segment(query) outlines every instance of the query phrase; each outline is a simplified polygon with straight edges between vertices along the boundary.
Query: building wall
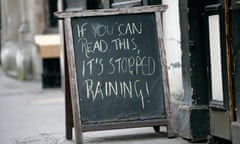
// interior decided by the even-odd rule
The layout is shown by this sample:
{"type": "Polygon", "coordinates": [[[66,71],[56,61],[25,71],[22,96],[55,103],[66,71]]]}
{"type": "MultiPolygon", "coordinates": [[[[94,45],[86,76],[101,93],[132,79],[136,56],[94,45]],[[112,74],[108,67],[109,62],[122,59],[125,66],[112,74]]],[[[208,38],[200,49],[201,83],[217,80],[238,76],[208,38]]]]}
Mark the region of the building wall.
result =
{"type": "Polygon", "coordinates": [[[46,25],[45,19],[46,19],[45,13],[44,10],[45,10],[44,5],[44,1],[46,0],[30,0],[29,2],[30,4],[28,5],[30,5],[29,9],[31,9],[30,12],[31,10],[30,16],[32,27],[34,34],[40,34],[44,33],[44,32],[46,25]]]}
{"type": "MultiPolygon", "coordinates": [[[[30,18],[31,29],[33,34],[33,39],[35,35],[43,34],[45,31],[47,26],[46,21],[46,15],[45,6],[46,0],[29,0],[30,18]]],[[[33,58],[34,56],[33,62],[35,71],[34,72],[34,79],[39,80],[41,79],[41,75],[43,70],[42,69],[42,60],[38,55],[37,47],[34,51],[33,49],[33,58]]]]}
{"type": "Polygon", "coordinates": [[[16,76],[18,79],[18,71],[19,67],[23,67],[20,69],[24,69],[23,66],[30,68],[31,66],[31,73],[24,72],[24,75],[28,76],[29,75],[33,75],[33,79],[40,80],[42,71],[42,62],[38,54],[37,48],[36,48],[34,40],[34,36],[38,34],[42,34],[47,32],[48,28],[47,21],[47,0],[21,0],[23,1],[15,0],[2,0],[1,2],[2,14],[1,12],[2,28],[2,44],[1,55],[2,65],[4,70],[7,74],[11,74],[12,76],[16,76]],[[28,50],[23,50],[26,52],[19,52],[22,48],[21,43],[23,43],[28,50]],[[20,62],[24,58],[29,57],[28,60],[23,60],[26,62],[20,62]],[[19,56],[19,53],[27,53],[29,54],[23,54],[23,56],[19,56]],[[25,29],[25,32],[21,33],[21,29],[25,29]],[[18,52],[18,56],[17,57],[17,52],[18,52]]]}
{"type": "Polygon", "coordinates": [[[170,88],[171,97],[174,97],[174,99],[182,99],[184,93],[183,89],[182,78],[182,55],[181,44],[180,31],[179,10],[179,6],[178,1],[167,0],[163,0],[162,3],[168,5],[168,9],[164,12],[163,19],[164,35],[165,39],[164,40],[166,52],[168,69],[168,72],[170,88]]]}
{"type": "Polygon", "coordinates": [[[190,83],[186,83],[184,84],[188,86],[187,87],[183,85],[183,81],[187,81],[186,77],[183,78],[183,69],[185,65],[189,66],[188,63],[182,61],[183,57],[183,49],[187,48],[183,48],[181,35],[180,20],[179,15],[180,17],[179,6],[179,1],[175,1],[163,0],[163,4],[167,4],[168,8],[166,12],[165,12],[163,16],[164,28],[165,46],[167,59],[168,71],[168,75],[170,91],[171,101],[173,120],[173,126],[176,132],[181,136],[186,138],[191,139],[190,124],[190,114],[187,110],[190,106],[192,104],[185,100],[187,96],[189,91],[190,83]]]}
{"type": "Polygon", "coordinates": [[[17,0],[11,0],[5,1],[7,0],[1,0],[1,5],[2,13],[1,17],[2,21],[2,29],[3,35],[4,35],[2,39],[3,41],[4,42],[12,40],[12,41],[16,41],[18,40],[18,36],[17,32],[18,30],[18,26],[20,22],[20,14],[19,16],[20,10],[18,6],[19,1],[17,0]]]}
{"type": "Polygon", "coordinates": [[[7,0],[2,0],[1,3],[1,7],[2,11],[1,16],[2,30],[2,34],[1,41],[2,39],[1,46],[1,60],[3,69],[4,69],[12,73],[12,71],[16,73],[15,71],[16,65],[16,56],[18,37],[19,37],[18,33],[18,29],[20,22],[20,14],[19,16],[20,10],[18,6],[19,1],[17,0],[13,0],[5,1],[7,0]]]}
{"type": "MultiPolygon", "coordinates": [[[[205,50],[204,49],[204,43],[201,43],[203,39],[198,39],[202,32],[203,27],[200,31],[200,24],[195,24],[199,22],[203,23],[201,14],[197,11],[203,7],[198,8],[191,6],[188,0],[176,1],[178,0],[163,0],[163,4],[167,4],[168,8],[164,14],[164,29],[165,45],[167,58],[168,72],[169,84],[170,88],[171,102],[173,118],[173,125],[177,133],[181,136],[187,139],[191,140],[202,139],[206,139],[208,134],[209,127],[208,123],[207,90],[206,88],[207,86],[205,78],[207,74],[203,72],[206,69],[205,58],[203,54],[205,50]],[[197,45],[199,42],[201,45],[197,45]],[[194,44],[194,48],[192,47],[194,44]]],[[[201,4],[201,0],[195,2],[197,2],[201,4]]]]}

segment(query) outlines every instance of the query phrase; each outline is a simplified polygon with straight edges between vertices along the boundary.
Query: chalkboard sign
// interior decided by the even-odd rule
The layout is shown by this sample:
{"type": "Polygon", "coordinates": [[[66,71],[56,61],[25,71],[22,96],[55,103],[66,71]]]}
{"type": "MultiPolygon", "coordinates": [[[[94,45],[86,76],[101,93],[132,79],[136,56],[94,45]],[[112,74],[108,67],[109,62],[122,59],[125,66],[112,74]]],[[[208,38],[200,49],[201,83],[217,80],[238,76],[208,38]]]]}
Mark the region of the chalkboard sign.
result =
{"type": "Polygon", "coordinates": [[[166,125],[170,129],[170,119],[169,94],[165,54],[164,50],[162,32],[162,12],[167,8],[164,6],[149,6],[145,7],[138,7],[129,9],[125,8],[104,10],[76,12],[58,13],[58,17],[64,18],[65,24],[65,32],[67,44],[67,54],[69,62],[73,109],[74,115],[74,122],[76,131],[80,136],[83,131],[100,130],[119,128],[166,125]]]}

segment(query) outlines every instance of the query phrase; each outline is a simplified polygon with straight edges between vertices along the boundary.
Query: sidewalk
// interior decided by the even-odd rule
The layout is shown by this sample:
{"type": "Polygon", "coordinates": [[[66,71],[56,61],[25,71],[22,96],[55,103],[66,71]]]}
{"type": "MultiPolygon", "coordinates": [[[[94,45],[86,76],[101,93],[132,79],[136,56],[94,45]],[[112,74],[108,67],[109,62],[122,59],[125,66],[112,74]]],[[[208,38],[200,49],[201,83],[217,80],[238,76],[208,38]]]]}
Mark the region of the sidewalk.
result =
{"type": "MultiPolygon", "coordinates": [[[[71,141],[65,140],[65,135],[64,94],[61,89],[42,89],[40,82],[33,81],[25,82],[20,81],[7,77],[0,68],[0,143],[3,144],[74,144],[75,140],[71,141]]],[[[141,128],[117,130],[83,133],[84,143],[89,144],[158,144],[190,144],[181,138],[168,139],[164,130],[159,134],[154,133],[153,128],[149,127],[150,128],[141,128]]]]}

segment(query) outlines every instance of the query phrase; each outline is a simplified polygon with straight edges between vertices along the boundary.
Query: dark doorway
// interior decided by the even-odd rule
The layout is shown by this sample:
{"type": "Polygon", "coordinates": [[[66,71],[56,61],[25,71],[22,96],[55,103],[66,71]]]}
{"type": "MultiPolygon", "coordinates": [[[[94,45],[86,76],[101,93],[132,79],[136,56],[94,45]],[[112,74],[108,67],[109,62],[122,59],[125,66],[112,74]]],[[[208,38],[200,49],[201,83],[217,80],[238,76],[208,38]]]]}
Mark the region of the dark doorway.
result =
{"type": "Polygon", "coordinates": [[[49,26],[52,27],[57,27],[57,20],[55,16],[54,17],[54,12],[58,11],[57,10],[57,0],[50,0],[48,1],[49,15],[49,26]]]}

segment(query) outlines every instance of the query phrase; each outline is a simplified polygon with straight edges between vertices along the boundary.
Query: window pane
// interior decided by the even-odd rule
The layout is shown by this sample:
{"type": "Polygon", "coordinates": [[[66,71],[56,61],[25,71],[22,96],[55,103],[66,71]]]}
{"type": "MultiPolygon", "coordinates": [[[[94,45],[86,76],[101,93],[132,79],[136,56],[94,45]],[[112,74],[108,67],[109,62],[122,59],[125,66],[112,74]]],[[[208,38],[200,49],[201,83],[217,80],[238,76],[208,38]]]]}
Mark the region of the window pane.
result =
{"type": "Polygon", "coordinates": [[[211,80],[212,96],[212,100],[223,101],[223,90],[222,75],[222,71],[221,56],[221,52],[220,33],[220,28],[219,19],[219,15],[213,15],[208,17],[209,23],[209,38],[210,48],[210,52],[211,76],[211,80]]]}

